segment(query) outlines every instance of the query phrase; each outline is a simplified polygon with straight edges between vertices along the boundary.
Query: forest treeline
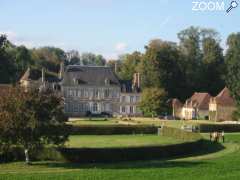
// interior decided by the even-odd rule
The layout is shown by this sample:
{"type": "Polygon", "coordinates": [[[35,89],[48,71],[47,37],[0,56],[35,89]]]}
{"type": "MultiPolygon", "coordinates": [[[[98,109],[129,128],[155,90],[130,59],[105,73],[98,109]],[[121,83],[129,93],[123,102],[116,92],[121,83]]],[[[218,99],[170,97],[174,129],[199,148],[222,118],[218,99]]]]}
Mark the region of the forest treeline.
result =
{"type": "MultiPolygon", "coordinates": [[[[240,33],[233,33],[229,35],[225,43],[226,49],[221,48],[221,37],[217,30],[197,27],[190,27],[183,30],[177,34],[179,42],[171,42],[158,39],[151,40],[145,47],[145,52],[135,52],[119,56],[119,58],[114,60],[106,60],[102,55],[98,55],[91,53],[82,53],[81,55],[76,51],[65,52],[62,49],[54,47],[44,47],[29,49],[23,46],[16,46],[6,39],[8,38],[3,35],[0,38],[0,83],[16,83],[28,67],[43,68],[50,72],[57,75],[61,63],[63,62],[67,65],[72,64],[92,65],[103,66],[110,66],[117,70],[117,75],[124,80],[132,80],[133,74],[138,71],[141,75],[141,88],[146,90],[145,94],[149,94],[149,91],[158,92],[157,97],[164,96],[165,100],[171,98],[178,98],[182,101],[191,96],[194,91],[203,92],[209,92],[213,97],[225,86],[229,87],[235,99],[240,103],[240,33]]],[[[157,98],[162,100],[163,98],[157,98]]]]}

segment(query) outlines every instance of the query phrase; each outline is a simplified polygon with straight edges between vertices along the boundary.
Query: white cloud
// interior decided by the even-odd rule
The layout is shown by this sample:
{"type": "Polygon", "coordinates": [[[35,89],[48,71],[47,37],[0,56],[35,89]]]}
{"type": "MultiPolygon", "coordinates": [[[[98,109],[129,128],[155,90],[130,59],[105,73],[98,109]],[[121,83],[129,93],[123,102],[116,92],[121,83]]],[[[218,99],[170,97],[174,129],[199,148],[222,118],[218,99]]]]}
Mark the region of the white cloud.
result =
{"type": "Polygon", "coordinates": [[[122,42],[118,43],[115,45],[115,50],[119,52],[122,52],[126,50],[127,46],[127,44],[122,42]]]}
{"type": "Polygon", "coordinates": [[[11,31],[0,31],[0,34],[3,35],[3,34],[7,36],[7,38],[11,41],[15,41],[17,38],[17,34],[15,32],[11,31]]]}

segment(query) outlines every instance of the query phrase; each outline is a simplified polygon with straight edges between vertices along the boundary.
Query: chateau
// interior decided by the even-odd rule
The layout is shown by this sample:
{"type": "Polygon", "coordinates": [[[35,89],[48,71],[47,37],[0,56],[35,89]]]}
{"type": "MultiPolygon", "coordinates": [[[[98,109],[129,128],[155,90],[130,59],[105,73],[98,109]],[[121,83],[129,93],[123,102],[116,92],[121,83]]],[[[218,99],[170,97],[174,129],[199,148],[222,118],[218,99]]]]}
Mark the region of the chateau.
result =
{"type": "Polygon", "coordinates": [[[87,66],[73,65],[65,67],[61,65],[59,77],[54,79],[50,75],[46,76],[45,71],[39,72],[38,73],[30,69],[29,68],[20,80],[20,85],[27,89],[32,88],[39,88],[40,90],[44,88],[49,88],[62,95],[64,99],[64,112],[70,117],[77,117],[91,115],[112,115],[116,116],[120,115],[125,116],[140,116],[141,112],[138,110],[137,105],[140,100],[140,73],[134,73],[133,82],[129,81],[123,81],[119,80],[112,68],[103,66],[87,66]]]}

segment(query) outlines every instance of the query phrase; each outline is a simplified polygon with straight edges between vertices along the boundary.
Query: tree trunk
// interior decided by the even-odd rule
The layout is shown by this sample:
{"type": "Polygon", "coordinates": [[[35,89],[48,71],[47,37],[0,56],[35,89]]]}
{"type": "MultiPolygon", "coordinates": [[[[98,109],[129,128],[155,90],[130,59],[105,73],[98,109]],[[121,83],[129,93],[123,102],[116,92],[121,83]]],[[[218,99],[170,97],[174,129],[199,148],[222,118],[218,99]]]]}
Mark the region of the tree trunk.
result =
{"type": "Polygon", "coordinates": [[[27,148],[26,147],[24,151],[25,155],[25,160],[26,164],[30,164],[29,156],[29,152],[27,148]]]}

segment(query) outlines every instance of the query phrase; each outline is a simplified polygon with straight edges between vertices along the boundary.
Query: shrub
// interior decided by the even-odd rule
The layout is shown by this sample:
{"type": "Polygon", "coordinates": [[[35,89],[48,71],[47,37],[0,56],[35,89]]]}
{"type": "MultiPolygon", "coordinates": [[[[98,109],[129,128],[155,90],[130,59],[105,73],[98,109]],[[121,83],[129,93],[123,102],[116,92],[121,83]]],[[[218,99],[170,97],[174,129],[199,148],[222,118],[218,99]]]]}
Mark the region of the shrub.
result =
{"type": "Polygon", "coordinates": [[[150,160],[168,158],[179,156],[183,156],[191,154],[201,149],[202,144],[203,146],[203,140],[198,141],[190,142],[179,144],[160,146],[137,147],[113,148],[63,148],[59,149],[64,159],[71,162],[85,163],[102,162],[114,162],[121,161],[144,160],[150,160]]]}
{"type": "Polygon", "coordinates": [[[160,131],[160,133],[161,135],[170,137],[183,140],[184,141],[194,141],[202,139],[202,137],[199,133],[189,132],[179,129],[171,127],[163,126],[160,131]]]}
{"type": "Polygon", "coordinates": [[[221,132],[219,131],[232,132],[240,132],[240,124],[200,124],[199,126],[200,132],[212,132],[216,131],[221,132]]]}
{"type": "Polygon", "coordinates": [[[112,135],[131,134],[157,134],[157,127],[153,126],[139,125],[109,125],[105,126],[97,125],[83,125],[79,126],[75,125],[76,126],[70,125],[69,124],[68,129],[70,134],[73,135],[112,135]]]}

